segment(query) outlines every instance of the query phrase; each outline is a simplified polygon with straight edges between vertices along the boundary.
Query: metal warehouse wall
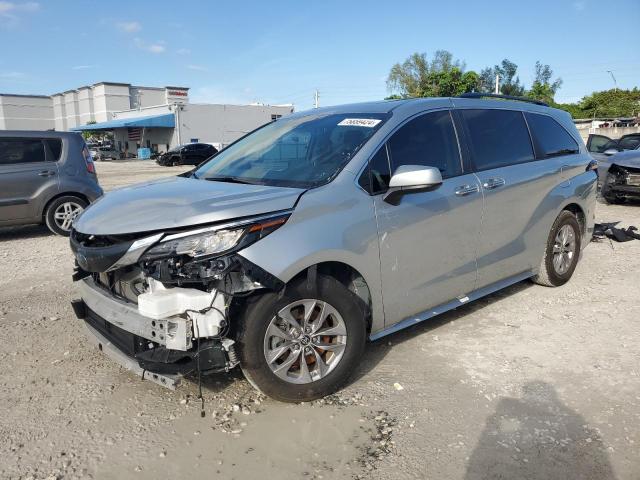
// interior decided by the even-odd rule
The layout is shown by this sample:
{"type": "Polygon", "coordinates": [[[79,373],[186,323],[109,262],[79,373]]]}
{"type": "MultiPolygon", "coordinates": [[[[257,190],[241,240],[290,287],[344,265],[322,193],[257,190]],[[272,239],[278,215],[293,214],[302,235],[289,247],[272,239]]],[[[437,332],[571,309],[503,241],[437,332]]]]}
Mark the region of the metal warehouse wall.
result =
{"type": "Polygon", "coordinates": [[[202,142],[219,143],[226,145],[236,140],[245,134],[266,123],[272,121],[272,115],[279,115],[284,116],[292,113],[293,106],[231,105],[203,104],[187,104],[179,114],[181,127],[180,134],[182,143],[189,143],[191,139],[197,139],[202,142]]]}

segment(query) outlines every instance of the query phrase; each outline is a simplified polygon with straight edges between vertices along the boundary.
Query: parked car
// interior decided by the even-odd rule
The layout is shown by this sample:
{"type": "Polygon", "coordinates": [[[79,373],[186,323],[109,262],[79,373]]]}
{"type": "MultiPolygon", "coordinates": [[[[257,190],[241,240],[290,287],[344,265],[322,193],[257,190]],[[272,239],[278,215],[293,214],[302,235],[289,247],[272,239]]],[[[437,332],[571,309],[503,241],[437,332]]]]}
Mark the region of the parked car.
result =
{"type": "Polygon", "coordinates": [[[190,143],[192,144],[181,145],[173,149],[158,157],[156,161],[159,165],[165,166],[188,165],[198,165],[218,152],[218,150],[212,145],[204,143],[190,143]]]}
{"type": "Polygon", "coordinates": [[[97,148],[95,153],[93,157],[94,159],[99,161],[121,159],[121,153],[114,149],[112,146],[108,145],[109,146],[102,146],[97,148]]]}
{"type": "Polygon", "coordinates": [[[606,158],[619,152],[627,150],[633,150],[640,146],[640,133],[633,133],[622,136],[618,139],[612,139],[606,136],[597,134],[589,134],[587,142],[587,148],[594,158],[599,161],[606,160],[606,158]]]}
{"type": "Polygon", "coordinates": [[[74,277],[82,296],[72,303],[77,316],[84,319],[91,338],[102,351],[140,376],[173,388],[184,374],[224,372],[239,365],[252,386],[281,401],[306,401],[329,394],[344,385],[360,361],[367,339],[375,340],[528,278],[544,286],[560,286],[570,279],[593,230],[596,189],[596,168],[568,113],[536,103],[472,98],[440,98],[354,104],[301,112],[268,124],[234,143],[190,173],[113,191],[85,211],[75,223],[70,243],[78,264],[74,277]]]}
{"type": "Polygon", "coordinates": [[[96,176],[95,166],[81,135],[77,133],[31,131],[0,131],[0,226],[43,223],[53,232],[60,235],[69,235],[72,223],[79,213],[103,193],[96,176]]]}
{"type": "Polygon", "coordinates": [[[615,204],[620,203],[628,199],[640,199],[640,141],[635,149],[621,151],[598,160],[598,178],[602,197],[609,203],[615,204]]]}

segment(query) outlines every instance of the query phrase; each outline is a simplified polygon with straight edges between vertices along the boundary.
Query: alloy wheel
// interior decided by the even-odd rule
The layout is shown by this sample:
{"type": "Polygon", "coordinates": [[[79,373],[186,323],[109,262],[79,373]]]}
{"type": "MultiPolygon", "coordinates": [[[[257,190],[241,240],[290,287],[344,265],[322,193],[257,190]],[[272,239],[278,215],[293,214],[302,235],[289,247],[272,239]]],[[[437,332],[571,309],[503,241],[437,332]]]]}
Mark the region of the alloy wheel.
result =
{"type": "Polygon", "coordinates": [[[68,201],[70,202],[65,202],[59,205],[54,212],[53,218],[56,224],[61,230],[68,231],[70,230],[73,222],[78,215],[84,210],[83,206],[76,202],[68,201]]]}
{"type": "Polygon", "coordinates": [[[558,275],[564,275],[571,267],[574,258],[576,254],[576,235],[572,225],[566,224],[560,228],[555,237],[553,249],[553,263],[554,269],[558,275]]]}
{"type": "Polygon", "coordinates": [[[347,334],[345,322],[339,312],[327,302],[315,299],[305,299],[292,302],[278,312],[269,323],[264,337],[264,357],[272,372],[281,379],[293,384],[305,384],[320,380],[334,370],[342,358],[347,344],[347,334]]]}

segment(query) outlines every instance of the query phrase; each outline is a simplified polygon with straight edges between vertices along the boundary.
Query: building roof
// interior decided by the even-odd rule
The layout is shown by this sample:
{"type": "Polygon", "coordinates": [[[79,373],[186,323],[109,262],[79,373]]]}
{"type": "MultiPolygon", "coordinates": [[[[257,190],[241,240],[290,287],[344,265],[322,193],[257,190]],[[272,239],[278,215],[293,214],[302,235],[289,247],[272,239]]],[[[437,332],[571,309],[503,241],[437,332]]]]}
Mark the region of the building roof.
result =
{"type": "Polygon", "coordinates": [[[74,131],[112,130],[116,128],[131,128],[135,127],[158,128],[175,128],[175,118],[173,113],[165,114],[137,117],[130,118],[116,119],[104,122],[89,124],[70,129],[74,131]]]}

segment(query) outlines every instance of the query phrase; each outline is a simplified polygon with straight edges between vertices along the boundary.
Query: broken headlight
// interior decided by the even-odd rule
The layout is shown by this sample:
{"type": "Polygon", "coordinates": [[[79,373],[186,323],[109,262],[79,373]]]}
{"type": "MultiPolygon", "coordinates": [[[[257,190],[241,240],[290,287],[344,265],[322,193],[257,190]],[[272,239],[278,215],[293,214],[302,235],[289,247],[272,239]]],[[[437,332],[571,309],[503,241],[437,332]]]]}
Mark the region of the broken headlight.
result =
{"type": "Polygon", "coordinates": [[[228,229],[223,226],[218,229],[201,229],[193,232],[186,232],[169,235],[156,245],[148,250],[143,256],[142,260],[184,255],[195,259],[218,255],[247,246],[265,236],[281,226],[287,219],[289,215],[280,215],[228,229]]]}

